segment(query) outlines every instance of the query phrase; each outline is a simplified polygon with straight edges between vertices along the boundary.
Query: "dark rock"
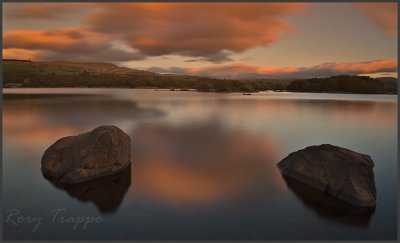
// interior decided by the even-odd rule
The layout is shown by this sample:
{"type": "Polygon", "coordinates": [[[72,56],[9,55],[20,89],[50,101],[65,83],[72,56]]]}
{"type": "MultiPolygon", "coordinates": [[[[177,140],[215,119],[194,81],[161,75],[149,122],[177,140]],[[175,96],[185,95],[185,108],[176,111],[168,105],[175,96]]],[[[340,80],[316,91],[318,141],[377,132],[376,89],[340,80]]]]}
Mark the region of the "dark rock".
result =
{"type": "Polygon", "coordinates": [[[41,169],[44,175],[48,177],[52,177],[58,180],[62,183],[77,183],[117,173],[121,171],[130,164],[131,153],[130,152],[130,137],[117,127],[113,126],[101,126],[89,132],[74,136],[65,137],[58,140],[46,150],[42,158],[41,165],[41,169]]]}
{"type": "Polygon", "coordinates": [[[366,206],[368,207],[376,205],[376,192],[373,169],[374,164],[369,155],[362,154],[343,148],[327,144],[317,146],[311,146],[290,154],[277,164],[283,175],[298,180],[332,196],[342,200],[354,206],[366,206]]]}
{"type": "Polygon", "coordinates": [[[366,228],[368,227],[371,219],[375,211],[375,207],[357,207],[347,203],[315,188],[302,182],[287,176],[283,176],[284,180],[289,188],[303,203],[307,207],[314,211],[320,218],[341,224],[355,227],[366,228]]]}
{"type": "Polygon", "coordinates": [[[90,202],[94,203],[99,210],[104,214],[108,213],[112,213],[116,211],[119,207],[131,184],[131,168],[130,163],[129,165],[122,170],[122,171],[115,174],[97,178],[84,182],[76,184],[68,184],[60,183],[58,180],[51,177],[45,177],[49,182],[57,188],[65,191],[73,198],[75,198],[82,202],[90,202]]]}

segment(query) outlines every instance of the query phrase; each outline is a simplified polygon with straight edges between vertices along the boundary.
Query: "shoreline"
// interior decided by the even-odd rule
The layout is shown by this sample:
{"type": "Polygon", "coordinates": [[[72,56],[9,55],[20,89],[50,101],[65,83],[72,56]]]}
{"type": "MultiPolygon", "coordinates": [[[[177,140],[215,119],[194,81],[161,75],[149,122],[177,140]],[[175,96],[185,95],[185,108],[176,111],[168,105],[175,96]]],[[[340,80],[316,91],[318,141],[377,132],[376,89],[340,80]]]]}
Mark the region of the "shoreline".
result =
{"type": "Polygon", "coordinates": [[[232,94],[238,93],[236,94],[250,95],[259,93],[263,92],[280,93],[295,93],[318,94],[344,94],[365,95],[399,95],[396,93],[364,93],[342,92],[313,92],[301,91],[279,90],[267,90],[250,92],[248,91],[236,91],[232,92],[226,91],[203,91],[195,89],[173,89],[165,88],[167,89],[161,88],[149,88],[145,87],[141,88],[116,87],[3,87],[2,90],[16,90],[39,89],[74,89],[85,90],[106,89],[115,90],[119,89],[128,90],[152,90],[158,92],[163,92],[167,91],[172,92],[190,92],[209,93],[232,94]]]}

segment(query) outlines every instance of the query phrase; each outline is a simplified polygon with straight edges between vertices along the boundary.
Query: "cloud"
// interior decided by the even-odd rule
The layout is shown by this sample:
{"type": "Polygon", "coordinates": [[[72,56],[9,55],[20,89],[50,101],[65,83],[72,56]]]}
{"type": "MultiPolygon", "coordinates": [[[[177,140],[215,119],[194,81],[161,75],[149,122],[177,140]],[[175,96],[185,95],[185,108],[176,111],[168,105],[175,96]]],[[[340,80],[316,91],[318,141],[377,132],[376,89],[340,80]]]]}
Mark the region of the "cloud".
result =
{"type": "Polygon", "coordinates": [[[4,5],[7,9],[7,11],[4,11],[4,15],[6,18],[23,19],[28,19],[51,20],[58,19],[61,17],[67,16],[71,14],[75,14],[78,12],[83,12],[92,9],[96,5],[88,3],[5,3],[4,5]]]}
{"type": "Polygon", "coordinates": [[[324,77],[336,75],[349,74],[355,75],[362,74],[368,74],[384,72],[397,72],[397,62],[394,60],[376,60],[360,62],[335,62],[325,63],[309,67],[260,67],[243,64],[220,65],[216,65],[199,68],[193,68],[181,69],[173,68],[169,69],[153,68],[151,70],[166,73],[171,73],[204,76],[224,78],[299,78],[320,77],[324,77]]]}
{"type": "Polygon", "coordinates": [[[206,57],[195,57],[191,59],[186,60],[185,62],[200,62],[209,61],[215,63],[221,63],[226,62],[233,61],[233,59],[229,57],[232,53],[233,54],[235,53],[231,51],[219,51],[218,53],[209,55],[206,57]]]}
{"type": "Polygon", "coordinates": [[[63,29],[61,30],[48,31],[34,30],[14,30],[8,31],[4,33],[3,38],[4,43],[3,48],[16,48],[34,50],[42,49],[46,50],[61,51],[68,51],[79,48],[83,51],[94,51],[103,43],[99,43],[93,35],[96,33],[92,33],[81,30],[75,29],[63,29]]]}
{"type": "Polygon", "coordinates": [[[4,47],[2,52],[4,60],[5,59],[19,59],[24,60],[33,59],[37,59],[34,57],[36,57],[40,56],[41,52],[42,51],[28,50],[24,49],[12,48],[4,49],[4,47]]]}
{"type": "Polygon", "coordinates": [[[13,30],[4,32],[3,37],[3,54],[5,58],[14,58],[22,56],[25,51],[25,60],[27,55],[31,56],[34,60],[51,60],[58,59],[84,61],[98,61],[102,59],[106,61],[123,61],[145,59],[144,55],[121,50],[111,45],[112,41],[106,36],[86,29],[74,28],[69,29],[49,30],[50,31],[36,30],[13,30]]]}
{"type": "Polygon", "coordinates": [[[78,27],[88,33],[59,30],[44,32],[33,31],[24,33],[11,32],[6,34],[6,48],[17,48],[22,49],[39,48],[60,54],[63,52],[70,56],[69,50],[81,49],[82,55],[89,55],[88,51],[99,50],[99,43],[84,40],[81,36],[71,36],[75,34],[83,35],[87,40],[90,35],[99,36],[106,36],[111,39],[123,42],[142,56],[180,55],[192,58],[191,61],[197,60],[218,63],[232,61],[229,55],[259,46],[267,46],[279,40],[289,33],[295,31],[294,27],[283,20],[283,16],[301,11],[306,5],[301,3],[116,3],[21,3],[6,5],[8,9],[6,13],[6,18],[35,20],[58,21],[69,14],[82,19],[78,27]],[[27,38],[25,34],[32,35],[34,39],[27,38]]]}
{"type": "Polygon", "coordinates": [[[217,62],[230,61],[229,54],[233,52],[240,52],[256,46],[266,46],[279,40],[283,35],[295,30],[292,26],[281,19],[283,15],[299,11],[303,8],[303,4],[291,3],[257,3],[251,4],[231,3],[227,4],[223,3],[125,3],[123,4],[105,4],[103,8],[96,11],[87,17],[86,22],[93,31],[117,36],[135,49],[148,56],[157,56],[174,54],[191,57],[200,57],[211,62],[217,62]]]}
{"type": "Polygon", "coordinates": [[[384,3],[353,3],[352,6],[359,11],[374,23],[381,28],[388,34],[393,36],[397,36],[397,15],[398,17],[397,8],[397,3],[391,2],[384,3]]]}
{"type": "MultiPolygon", "coordinates": [[[[305,3],[6,3],[7,11],[3,14],[10,26],[29,26],[30,21],[39,20],[48,24],[37,27],[49,30],[29,30],[15,29],[4,32],[4,40],[3,53],[10,58],[14,58],[12,54],[19,56],[34,56],[36,60],[57,59],[91,61],[120,62],[145,59],[147,57],[157,57],[167,55],[184,56],[187,62],[210,62],[217,64],[233,62],[233,55],[260,46],[266,47],[281,40],[297,30],[285,20],[286,16],[301,12],[309,5],[305,3]],[[72,21],[76,27],[70,28],[58,28],[64,22],[72,21]],[[124,48],[115,48],[114,42],[123,43],[124,48]]],[[[354,7],[391,35],[397,35],[397,5],[393,3],[353,3],[354,7]]]]}
{"type": "Polygon", "coordinates": [[[188,70],[184,68],[176,67],[163,68],[161,67],[149,67],[151,68],[146,68],[146,70],[151,72],[160,73],[177,74],[186,75],[188,74],[188,70]]]}

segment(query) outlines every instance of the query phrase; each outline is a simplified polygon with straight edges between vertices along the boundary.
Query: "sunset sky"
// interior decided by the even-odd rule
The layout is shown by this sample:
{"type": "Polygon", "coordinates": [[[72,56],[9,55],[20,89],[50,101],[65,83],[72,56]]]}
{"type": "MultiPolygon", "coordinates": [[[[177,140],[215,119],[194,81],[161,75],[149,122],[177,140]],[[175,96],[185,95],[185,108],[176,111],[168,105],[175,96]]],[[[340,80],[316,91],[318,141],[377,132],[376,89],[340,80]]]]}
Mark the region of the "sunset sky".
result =
{"type": "Polygon", "coordinates": [[[397,3],[3,3],[3,58],[31,59],[37,61],[67,60],[72,61],[109,62],[136,69],[142,69],[162,73],[176,73],[207,76],[228,77],[317,77],[344,74],[363,74],[375,76],[397,76],[397,3]]]}

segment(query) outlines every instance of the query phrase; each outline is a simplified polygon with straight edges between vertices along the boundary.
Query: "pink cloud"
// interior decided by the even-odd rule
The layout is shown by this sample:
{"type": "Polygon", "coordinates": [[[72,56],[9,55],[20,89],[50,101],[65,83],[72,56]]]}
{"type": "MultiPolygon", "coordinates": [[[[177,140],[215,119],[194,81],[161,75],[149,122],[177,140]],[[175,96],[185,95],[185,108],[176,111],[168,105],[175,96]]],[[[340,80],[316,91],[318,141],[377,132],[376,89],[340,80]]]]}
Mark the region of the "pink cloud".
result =
{"type": "Polygon", "coordinates": [[[59,59],[79,61],[97,61],[101,59],[109,61],[122,61],[140,59],[144,59],[143,55],[114,49],[111,44],[112,40],[109,36],[82,28],[68,28],[70,29],[46,30],[11,30],[3,33],[3,54],[5,58],[20,58],[29,56],[34,60],[50,60],[59,59]]]}
{"type": "MultiPolygon", "coordinates": [[[[355,75],[362,74],[367,74],[385,72],[397,72],[397,64],[396,60],[382,59],[380,60],[376,60],[360,62],[330,62],[308,67],[297,67],[293,66],[285,67],[261,67],[248,65],[240,63],[228,65],[217,65],[195,68],[182,69],[178,70],[181,73],[193,75],[218,77],[223,78],[286,78],[290,77],[295,78],[320,77],[347,74],[351,74],[355,75]]],[[[171,70],[163,70],[165,73],[171,70]]]]}
{"type": "Polygon", "coordinates": [[[396,36],[398,31],[397,22],[397,15],[398,17],[397,8],[397,3],[391,2],[381,3],[353,3],[352,6],[360,11],[364,15],[374,23],[385,31],[388,35],[396,36]]]}
{"type": "MultiPolygon", "coordinates": [[[[306,5],[301,3],[111,3],[60,4],[50,3],[28,3],[24,4],[13,5],[12,11],[6,13],[9,18],[32,19],[59,19],[64,13],[73,14],[74,10],[79,11],[84,8],[86,13],[79,32],[86,37],[90,35],[102,36],[123,42],[144,56],[159,56],[172,54],[200,58],[214,62],[230,61],[230,54],[259,46],[267,46],[282,39],[285,35],[294,31],[294,27],[284,20],[283,16],[302,11],[306,5]]],[[[52,51],[62,52],[66,48],[76,44],[76,47],[99,49],[94,42],[71,37],[65,30],[55,30],[56,33],[44,32],[6,33],[5,48],[17,48],[21,49],[38,48],[46,49],[46,45],[52,51]],[[24,34],[32,35],[33,39],[27,38],[24,34]]]]}

